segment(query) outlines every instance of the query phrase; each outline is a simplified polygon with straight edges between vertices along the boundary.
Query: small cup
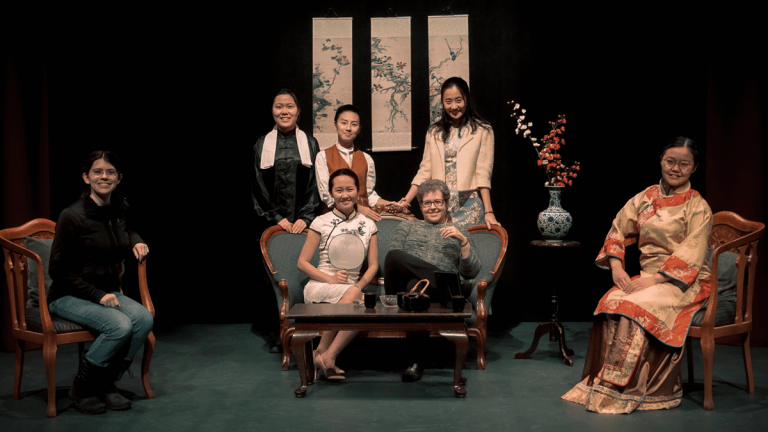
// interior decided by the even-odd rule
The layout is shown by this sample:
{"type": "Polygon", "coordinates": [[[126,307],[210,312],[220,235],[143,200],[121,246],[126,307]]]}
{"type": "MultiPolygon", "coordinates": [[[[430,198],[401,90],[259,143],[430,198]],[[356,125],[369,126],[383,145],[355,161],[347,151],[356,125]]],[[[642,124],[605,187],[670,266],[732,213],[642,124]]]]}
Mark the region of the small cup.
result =
{"type": "Polygon", "coordinates": [[[452,296],[452,307],[454,312],[461,312],[464,310],[465,304],[465,297],[460,295],[454,295],[456,296],[452,296]]]}
{"type": "Polygon", "coordinates": [[[399,308],[403,308],[404,306],[404,296],[408,294],[407,292],[398,292],[397,295],[397,303],[399,308]]]}
{"type": "Polygon", "coordinates": [[[364,304],[366,308],[374,308],[376,305],[377,292],[367,292],[365,293],[364,294],[364,304]]]}

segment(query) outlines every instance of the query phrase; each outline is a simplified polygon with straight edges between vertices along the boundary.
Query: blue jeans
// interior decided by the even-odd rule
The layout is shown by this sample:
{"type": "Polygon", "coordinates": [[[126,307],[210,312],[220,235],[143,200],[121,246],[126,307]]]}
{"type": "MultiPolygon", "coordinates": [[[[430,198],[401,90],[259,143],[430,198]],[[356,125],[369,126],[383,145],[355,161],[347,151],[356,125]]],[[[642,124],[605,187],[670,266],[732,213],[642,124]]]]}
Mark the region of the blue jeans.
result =
{"type": "Polygon", "coordinates": [[[118,292],[113,292],[119,303],[120,307],[108,307],[72,296],[65,296],[56,300],[49,305],[49,311],[59,316],[100,333],[98,337],[93,343],[86,355],[87,359],[97,366],[106,367],[113,363],[125,361],[130,362],[143,343],[153,326],[153,318],[150,312],[141,304],[118,292]]]}

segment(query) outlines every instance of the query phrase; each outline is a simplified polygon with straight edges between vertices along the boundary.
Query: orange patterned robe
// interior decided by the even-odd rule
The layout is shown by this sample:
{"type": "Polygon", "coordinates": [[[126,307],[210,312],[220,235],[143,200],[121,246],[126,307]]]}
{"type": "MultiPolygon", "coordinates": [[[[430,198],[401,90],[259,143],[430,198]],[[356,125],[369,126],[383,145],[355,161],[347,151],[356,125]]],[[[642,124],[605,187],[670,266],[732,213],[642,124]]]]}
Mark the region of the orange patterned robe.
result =
{"type": "Polygon", "coordinates": [[[706,201],[688,183],[668,195],[661,184],[652,186],[630,199],[617,215],[596,260],[597,266],[610,269],[609,260],[612,256],[624,262],[625,246],[637,243],[641,253],[641,277],[661,273],[671,278],[670,282],[653,285],[645,289],[628,294],[614,286],[601,299],[595,311],[596,319],[582,381],[562,398],[583,404],[590,410],[609,413],[628,413],[635,410],[671,408],[680,404],[682,391],[679,362],[682,357],[682,348],[693,316],[707,300],[710,292],[709,265],[706,259],[708,241],[712,226],[712,213],[706,201]]]}

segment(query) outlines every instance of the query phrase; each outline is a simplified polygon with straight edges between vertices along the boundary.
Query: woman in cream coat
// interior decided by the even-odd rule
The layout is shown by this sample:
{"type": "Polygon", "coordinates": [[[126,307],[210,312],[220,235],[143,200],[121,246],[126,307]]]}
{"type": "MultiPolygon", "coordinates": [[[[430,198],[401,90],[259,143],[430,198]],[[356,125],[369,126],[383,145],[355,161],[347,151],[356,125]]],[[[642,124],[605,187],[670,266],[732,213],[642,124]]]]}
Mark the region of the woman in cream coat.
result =
{"type": "Polygon", "coordinates": [[[500,225],[496,220],[490,198],[490,191],[494,152],[494,135],[490,124],[481,118],[474,112],[467,83],[462,78],[452,77],[445,81],[441,88],[442,116],[427,132],[423,158],[418,171],[406,196],[400,200],[399,204],[408,206],[415,196],[418,185],[427,180],[434,179],[445,181],[451,192],[448,210],[453,222],[463,226],[486,224],[489,229],[491,225],[500,225]]]}

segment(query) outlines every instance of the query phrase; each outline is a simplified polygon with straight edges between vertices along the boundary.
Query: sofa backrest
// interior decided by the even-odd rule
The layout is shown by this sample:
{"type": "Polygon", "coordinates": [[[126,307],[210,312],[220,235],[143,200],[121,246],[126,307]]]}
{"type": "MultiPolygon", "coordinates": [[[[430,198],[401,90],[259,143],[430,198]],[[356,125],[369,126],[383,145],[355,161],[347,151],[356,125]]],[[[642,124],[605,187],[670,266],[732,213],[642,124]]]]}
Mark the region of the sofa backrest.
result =
{"type": "Polygon", "coordinates": [[[494,226],[491,232],[483,225],[468,227],[472,237],[472,241],[481,262],[481,270],[473,281],[473,290],[469,300],[475,306],[477,302],[477,282],[484,279],[488,284],[488,288],[486,292],[485,301],[486,306],[491,314],[491,302],[498,277],[503,268],[506,255],[507,238],[506,231],[500,227],[494,226]]]}

